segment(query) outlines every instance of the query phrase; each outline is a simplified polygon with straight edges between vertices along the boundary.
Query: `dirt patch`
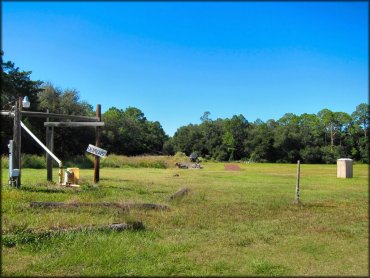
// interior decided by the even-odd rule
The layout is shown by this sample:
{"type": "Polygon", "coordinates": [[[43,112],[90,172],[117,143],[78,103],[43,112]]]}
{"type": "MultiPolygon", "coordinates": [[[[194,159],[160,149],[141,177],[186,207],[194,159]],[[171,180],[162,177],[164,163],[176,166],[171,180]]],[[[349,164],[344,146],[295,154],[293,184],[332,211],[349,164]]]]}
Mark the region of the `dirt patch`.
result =
{"type": "Polygon", "coordinates": [[[239,166],[239,165],[230,164],[226,164],[224,165],[225,169],[225,170],[232,171],[239,171],[241,170],[239,166]]]}

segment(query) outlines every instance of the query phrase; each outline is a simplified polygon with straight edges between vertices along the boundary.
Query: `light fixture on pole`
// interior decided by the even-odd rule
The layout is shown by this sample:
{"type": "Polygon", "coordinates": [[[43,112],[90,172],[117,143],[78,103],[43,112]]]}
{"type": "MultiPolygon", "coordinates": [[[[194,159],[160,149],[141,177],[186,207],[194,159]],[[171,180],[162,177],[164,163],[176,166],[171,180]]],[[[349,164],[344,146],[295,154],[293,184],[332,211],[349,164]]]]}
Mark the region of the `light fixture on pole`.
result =
{"type": "Polygon", "coordinates": [[[25,108],[29,108],[30,106],[30,102],[27,96],[26,95],[23,99],[22,103],[22,107],[25,108]]]}

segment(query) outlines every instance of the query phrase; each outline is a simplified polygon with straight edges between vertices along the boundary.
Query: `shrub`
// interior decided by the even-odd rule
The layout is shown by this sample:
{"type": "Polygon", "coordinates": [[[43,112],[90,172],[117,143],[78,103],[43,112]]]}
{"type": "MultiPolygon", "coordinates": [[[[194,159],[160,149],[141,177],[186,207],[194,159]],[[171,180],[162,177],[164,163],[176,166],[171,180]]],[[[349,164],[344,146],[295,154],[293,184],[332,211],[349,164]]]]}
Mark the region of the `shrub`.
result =
{"type": "Polygon", "coordinates": [[[101,167],[107,167],[120,168],[124,167],[143,168],[159,168],[164,169],[168,168],[171,163],[165,161],[170,159],[168,157],[162,156],[140,156],[130,157],[112,154],[101,160],[101,167]]]}
{"type": "Polygon", "coordinates": [[[41,169],[46,168],[46,160],[45,156],[41,156],[26,154],[22,154],[21,157],[21,167],[24,168],[28,168],[41,169]]]}
{"type": "Polygon", "coordinates": [[[84,169],[91,168],[95,167],[94,166],[94,156],[89,154],[85,154],[87,155],[77,155],[69,158],[63,163],[64,165],[64,167],[76,167],[84,169]]]}
{"type": "Polygon", "coordinates": [[[8,168],[8,156],[4,155],[2,155],[1,158],[1,167],[4,168],[8,168]]]}
{"type": "Polygon", "coordinates": [[[186,154],[183,152],[175,152],[177,153],[173,156],[176,158],[183,159],[187,159],[188,158],[186,154]]]}

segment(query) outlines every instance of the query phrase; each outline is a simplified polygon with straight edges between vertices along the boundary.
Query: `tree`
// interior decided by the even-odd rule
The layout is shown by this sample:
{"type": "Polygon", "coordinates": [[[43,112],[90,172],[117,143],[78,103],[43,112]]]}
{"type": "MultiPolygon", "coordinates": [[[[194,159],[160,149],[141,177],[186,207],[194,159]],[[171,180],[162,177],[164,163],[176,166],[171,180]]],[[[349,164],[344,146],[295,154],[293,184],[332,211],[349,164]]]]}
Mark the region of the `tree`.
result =
{"type": "Polygon", "coordinates": [[[228,150],[231,151],[230,155],[234,159],[238,160],[246,156],[245,148],[244,146],[244,142],[248,137],[248,130],[249,124],[243,115],[235,115],[230,119],[226,119],[224,125],[224,144],[226,141],[228,142],[227,147],[228,150]],[[225,137],[225,135],[227,139],[225,142],[225,137]]]}
{"type": "Polygon", "coordinates": [[[173,139],[174,144],[176,153],[177,152],[183,152],[188,156],[193,152],[195,151],[199,153],[201,153],[202,143],[202,134],[201,130],[198,125],[188,124],[190,125],[180,127],[175,133],[173,139]]]}
{"type": "Polygon", "coordinates": [[[274,133],[274,148],[278,150],[278,154],[280,157],[280,161],[289,162],[296,162],[300,157],[299,151],[302,147],[301,139],[299,134],[300,130],[299,125],[300,117],[292,113],[286,113],[283,117],[278,120],[279,126],[275,128],[274,133]]]}
{"type": "Polygon", "coordinates": [[[356,107],[356,109],[352,114],[352,116],[355,122],[360,126],[362,126],[364,133],[365,138],[367,138],[368,131],[369,125],[369,105],[364,103],[362,103],[356,107]]]}
{"type": "Polygon", "coordinates": [[[119,109],[112,107],[102,115],[105,125],[102,134],[102,146],[106,148],[112,153],[130,155],[149,154],[156,154],[161,153],[165,142],[168,138],[159,122],[157,121],[152,122],[147,120],[144,114],[140,109],[133,107],[129,107],[125,110],[119,109]]]}
{"type": "MultiPolygon", "coordinates": [[[[271,126],[259,119],[258,119],[253,123],[252,123],[249,131],[249,135],[248,140],[244,141],[245,152],[250,155],[249,157],[250,161],[257,162],[275,162],[276,158],[275,159],[276,154],[275,150],[273,146],[274,142],[274,130],[271,126]]],[[[269,121],[270,125],[273,121],[269,121]]]]}
{"type": "Polygon", "coordinates": [[[342,141],[346,134],[350,124],[351,124],[352,120],[352,117],[348,114],[344,112],[336,112],[335,111],[334,116],[336,127],[336,129],[338,132],[340,142],[339,145],[342,146],[342,141]]]}
{"type": "Polygon", "coordinates": [[[207,112],[204,112],[202,116],[201,115],[200,119],[202,123],[207,122],[212,120],[209,118],[209,117],[211,113],[209,111],[205,111],[207,112]]]}
{"type": "MultiPolygon", "coordinates": [[[[3,52],[1,52],[1,109],[10,110],[18,98],[27,96],[31,103],[30,109],[33,110],[37,108],[37,94],[42,90],[40,86],[43,83],[39,80],[35,81],[30,79],[31,71],[21,71],[12,61],[3,62],[3,52]]],[[[13,122],[11,118],[7,117],[1,117],[1,129],[0,133],[1,141],[1,153],[8,153],[8,141],[12,138],[13,126],[13,122]]],[[[25,123],[29,120],[25,117],[22,119],[25,123]]],[[[27,150],[28,145],[24,145],[22,149],[27,150]]]]}
{"type": "Polygon", "coordinates": [[[200,155],[204,157],[208,157],[209,156],[215,159],[218,157],[217,151],[219,151],[218,147],[222,145],[224,128],[224,120],[218,119],[213,121],[209,120],[210,121],[204,121],[199,127],[201,135],[201,139],[199,143],[200,147],[199,146],[200,155]]]}
{"type": "Polygon", "coordinates": [[[63,92],[60,88],[57,88],[52,84],[48,82],[48,83],[43,84],[42,88],[43,90],[42,91],[38,93],[37,98],[38,96],[38,103],[39,103],[38,107],[40,111],[44,111],[49,110],[49,112],[54,112],[55,114],[58,110],[60,106],[60,99],[63,92]]]}
{"type": "Polygon", "coordinates": [[[335,123],[336,125],[334,113],[331,110],[327,109],[322,109],[322,110],[317,113],[319,114],[317,114],[324,128],[325,132],[325,145],[326,143],[326,134],[329,133],[330,133],[331,150],[332,149],[333,149],[334,144],[335,128],[335,123]]]}
{"type": "MultiPolygon", "coordinates": [[[[55,86],[51,82],[42,84],[42,91],[38,92],[37,99],[38,106],[36,110],[46,112],[48,109],[50,113],[54,113],[71,115],[94,116],[95,114],[91,105],[84,101],[81,101],[77,90],[73,89],[66,89],[64,90],[55,86]]],[[[69,156],[80,155],[84,154],[88,144],[95,144],[95,129],[86,127],[82,128],[62,127],[64,128],[56,128],[54,132],[54,152],[61,158],[68,158],[69,156]]],[[[39,139],[45,140],[45,129],[43,123],[46,120],[42,118],[32,118],[33,131],[39,139]]]]}
{"type": "Polygon", "coordinates": [[[1,52],[1,62],[2,66],[1,75],[1,85],[2,89],[1,94],[1,105],[2,109],[10,108],[10,105],[14,105],[14,101],[21,97],[27,96],[31,103],[30,109],[35,109],[37,106],[37,94],[42,90],[41,87],[42,81],[36,80],[37,81],[31,80],[30,76],[33,71],[21,71],[12,61],[3,62],[3,52],[1,52]]]}

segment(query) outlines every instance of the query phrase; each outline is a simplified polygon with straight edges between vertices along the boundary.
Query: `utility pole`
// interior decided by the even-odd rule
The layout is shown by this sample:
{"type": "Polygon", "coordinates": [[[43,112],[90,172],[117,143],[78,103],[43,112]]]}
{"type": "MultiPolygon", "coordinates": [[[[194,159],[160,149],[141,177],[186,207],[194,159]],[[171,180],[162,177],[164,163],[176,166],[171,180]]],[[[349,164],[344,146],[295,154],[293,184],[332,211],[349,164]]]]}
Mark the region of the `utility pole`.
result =
{"type": "MultiPolygon", "coordinates": [[[[48,149],[52,152],[54,151],[54,127],[46,127],[46,145],[48,149]]],[[[47,167],[47,180],[52,182],[53,178],[53,162],[52,158],[48,152],[46,153],[47,167]]],[[[49,117],[45,120],[48,122],[49,122],[49,117]]],[[[49,110],[48,108],[46,113],[49,114],[49,110]]]]}
{"type": "Polygon", "coordinates": [[[22,99],[23,98],[19,97],[18,101],[16,101],[15,105],[13,133],[14,151],[14,155],[13,166],[15,169],[19,169],[19,173],[17,178],[16,179],[16,187],[20,189],[21,183],[21,121],[22,103],[22,99]]]}
{"type": "MultiPolygon", "coordinates": [[[[98,183],[100,179],[100,157],[96,155],[95,154],[94,165],[94,183],[98,183]]],[[[100,127],[98,126],[96,126],[96,147],[100,147],[100,127]]],[[[101,105],[99,104],[97,104],[96,109],[96,116],[99,120],[99,123],[101,120],[101,105]]]]}

